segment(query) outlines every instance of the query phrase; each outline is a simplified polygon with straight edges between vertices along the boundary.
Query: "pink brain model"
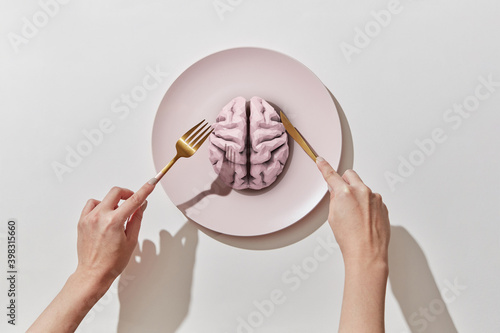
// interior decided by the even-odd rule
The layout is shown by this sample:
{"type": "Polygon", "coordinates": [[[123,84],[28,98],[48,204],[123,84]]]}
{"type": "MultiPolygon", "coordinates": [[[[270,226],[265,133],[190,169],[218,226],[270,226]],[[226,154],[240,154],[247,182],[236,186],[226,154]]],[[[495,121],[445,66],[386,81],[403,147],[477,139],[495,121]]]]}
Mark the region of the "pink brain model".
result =
{"type": "Polygon", "coordinates": [[[247,113],[247,103],[243,97],[236,97],[223,108],[216,119],[213,132],[210,136],[209,157],[215,171],[225,184],[235,189],[251,189],[258,190],[271,185],[282,171],[289,154],[287,134],[278,114],[270,104],[261,98],[257,97],[251,98],[247,113]]]}

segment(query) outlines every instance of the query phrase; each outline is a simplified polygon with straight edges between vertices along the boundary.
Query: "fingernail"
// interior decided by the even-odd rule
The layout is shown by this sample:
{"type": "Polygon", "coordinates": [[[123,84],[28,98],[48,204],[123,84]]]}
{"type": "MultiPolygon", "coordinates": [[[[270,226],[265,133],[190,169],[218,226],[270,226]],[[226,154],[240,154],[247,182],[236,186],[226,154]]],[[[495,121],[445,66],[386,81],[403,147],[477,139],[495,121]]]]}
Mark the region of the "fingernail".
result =
{"type": "Polygon", "coordinates": [[[147,207],[148,203],[147,199],[141,206],[142,211],[146,211],[145,210],[147,207]]]}
{"type": "Polygon", "coordinates": [[[319,162],[325,161],[324,158],[320,157],[319,155],[317,158],[316,156],[316,163],[321,163],[319,162]]]}
{"type": "Polygon", "coordinates": [[[155,178],[151,178],[147,183],[151,185],[155,185],[157,183],[157,179],[155,178]]]}
{"type": "Polygon", "coordinates": [[[327,187],[329,192],[331,193],[333,190],[329,184],[327,187]]]}

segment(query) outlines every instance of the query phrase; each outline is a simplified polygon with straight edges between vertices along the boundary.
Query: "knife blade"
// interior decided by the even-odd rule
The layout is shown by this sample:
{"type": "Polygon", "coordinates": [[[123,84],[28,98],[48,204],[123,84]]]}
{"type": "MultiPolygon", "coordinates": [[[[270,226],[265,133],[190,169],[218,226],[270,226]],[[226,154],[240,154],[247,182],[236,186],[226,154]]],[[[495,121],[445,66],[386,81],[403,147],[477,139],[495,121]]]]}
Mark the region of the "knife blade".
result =
{"type": "Polygon", "coordinates": [[[283,124],[286,130],[290,135],[302,148],[311,158],[315,163],[318,156],[297,129],[293,126],[289,120],[285,115],[281,109],[280,111],[280,117],[283,124]]]}

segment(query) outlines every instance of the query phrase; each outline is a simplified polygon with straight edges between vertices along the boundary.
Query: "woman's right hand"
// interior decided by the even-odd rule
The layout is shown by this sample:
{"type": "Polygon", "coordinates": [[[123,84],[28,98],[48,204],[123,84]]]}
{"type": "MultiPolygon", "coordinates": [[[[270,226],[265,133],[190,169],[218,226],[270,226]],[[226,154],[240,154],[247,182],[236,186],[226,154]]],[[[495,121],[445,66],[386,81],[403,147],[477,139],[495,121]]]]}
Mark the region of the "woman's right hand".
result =
{"type": "Polygon", "coordinates": [[[387,265],[388,259],[388,247],[390,236],[390,226],[387,207],[383,202],[380,194],[372,192],[370,188],[366,186],[355,171],[347,170],[342,177],[322,158],[317,158],[317,165],[329,186],[330,194],[330,200],[328,220],[343,255],[346,267],[352,263],[379,262],[387,265]]]}
{"type": "Polygon", "coordinates": [[[385,294],[388,275],[388,247],[390,235],[390,226],[387,209],[380,195],[371,191],[362,181],[355,171],[347,170],[341,177],[323,158],[317,158],[317,165],[328,184],[330,192],[329,216],[328,220],[338,243],[344,259],[345,269],[344,293],[339,328],[339,332],[376,333],[381,333],[385,331],[384,316],[385,294]]]}

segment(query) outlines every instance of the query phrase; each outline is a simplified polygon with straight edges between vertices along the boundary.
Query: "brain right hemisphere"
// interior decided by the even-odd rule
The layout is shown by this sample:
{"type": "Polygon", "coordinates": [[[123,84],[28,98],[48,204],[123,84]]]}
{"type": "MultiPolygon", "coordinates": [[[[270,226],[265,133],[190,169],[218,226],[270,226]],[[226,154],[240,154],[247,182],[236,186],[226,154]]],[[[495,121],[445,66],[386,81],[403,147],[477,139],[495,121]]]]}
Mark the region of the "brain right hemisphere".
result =
{"type": "Polygon", "coordinates": [[[227,104],[219,114],[214,125],[214,130],[210,137],[209,158],[216,172],[224,183],[235,189],[251,189],[258,190],[271,185],[282,171],[288,157],[289,150],[288,145],[288,136],[278,114],[271,105],[261,98],[255,96],[250,100],[248,110],[246,100],[242,97],[237,97],[227,104]]]}

